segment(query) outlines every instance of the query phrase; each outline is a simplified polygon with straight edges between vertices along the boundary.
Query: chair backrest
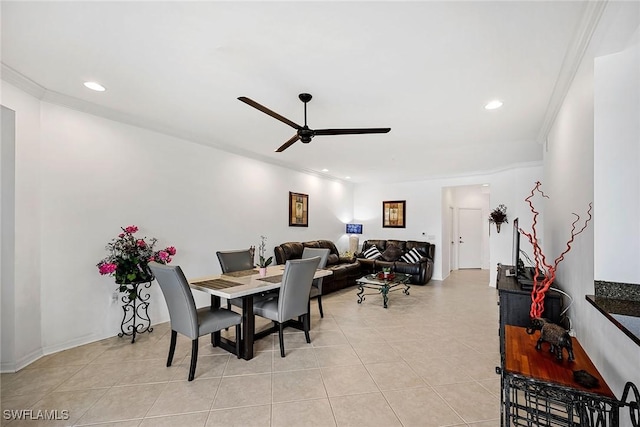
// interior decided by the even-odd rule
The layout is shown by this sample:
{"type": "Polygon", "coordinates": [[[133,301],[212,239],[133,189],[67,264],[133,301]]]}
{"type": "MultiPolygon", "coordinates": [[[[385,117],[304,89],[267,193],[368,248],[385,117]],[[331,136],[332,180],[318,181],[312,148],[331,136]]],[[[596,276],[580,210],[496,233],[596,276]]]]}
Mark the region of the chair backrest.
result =
{"type": "Polygon", "coordinates": [[[192,292],[180,266],[169,266],[150,261],[149,266],[157,281],[163,293],[168,309],[170,317],[171,329],[192,339],[198,338],[198,327],[196,306],[192,292]]]}
{"type": "Polygon", "coordinates": [[[278,322],[282,322],[307,313],[309,301],[309,296],[314,275],[320,261],[320,257],[296,260],[290,260],[286,262],[279,294],[278,309],[278,322]]]}
{"type": "Polygon", "coordinates": [[[247,248],[246,250],[222,251],[217,251],[216,253],[223,273],[226,273],[244,270],[249,270],[254,269],[252,252],[247,248]]]}
{"type": "Polygon", "coordinates": [[[315,257],[319,257],[321,258],[319,263],[318,268],[325,268],[326,266],[327,260],[330,253],[330,249],[320,248],[313,248],[305,247],[302,254],[302,259],[306,259],[315,257]]]}
{"type": "MultiPolygon", "coordinates": [[[[318,256],[321,258],[318,267],[321,269],[326,267],[328,257],[331,251],[327,248],[313,248],[305,247],[302,254],[302,259],[312,258],[318,256]]],[[[323,278],[313,279],[313,286],[317,287],[321,292],[322,286],[323,278]]]]}

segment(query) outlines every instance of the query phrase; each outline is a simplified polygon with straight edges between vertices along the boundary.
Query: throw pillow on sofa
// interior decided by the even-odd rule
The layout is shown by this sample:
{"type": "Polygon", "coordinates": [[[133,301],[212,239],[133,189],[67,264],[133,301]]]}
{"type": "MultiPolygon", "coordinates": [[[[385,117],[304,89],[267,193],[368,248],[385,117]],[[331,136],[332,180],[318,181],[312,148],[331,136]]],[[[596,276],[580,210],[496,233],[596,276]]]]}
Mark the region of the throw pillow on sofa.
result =
{"type": "Polygon", "coordinates": [[[422,255],[418,252],[416,248],[412,248],[411,250],[401,257],[401,261],[408,263],[418,263],[422,257],[422,255]]]}
{"type": "Polygon", "coordinates": [[[388,262],[392,262],[398,260],[403,253],[402,249],[394,245],[389,245],[381,255],[384,260],[388,262]]]}
{"type": "Polygon", "coordinates": [[[382,255],[379,250],[374,244],[372,247],[366,250],[363,254],[365,258],[369,259],[374,260],[378,258],[382,255]]]}

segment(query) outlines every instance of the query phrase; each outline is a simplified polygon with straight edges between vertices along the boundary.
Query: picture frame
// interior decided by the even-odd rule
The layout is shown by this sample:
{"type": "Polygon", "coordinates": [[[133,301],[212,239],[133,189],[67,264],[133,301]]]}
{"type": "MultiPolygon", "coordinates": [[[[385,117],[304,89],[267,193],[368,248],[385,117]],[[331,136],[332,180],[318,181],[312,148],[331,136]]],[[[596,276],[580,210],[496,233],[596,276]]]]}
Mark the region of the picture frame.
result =
{"type": "Polygon", "coordinates": [[[382,224],[383,228],[406,228],[406,200],[401,201],[383,201],[382,224]]]}
{"type": "Polygon", "coordinates": [[[289,226],[308,227],[308,200],[309,196],[306,194],[291,192],[289,192],[289,226]]]}

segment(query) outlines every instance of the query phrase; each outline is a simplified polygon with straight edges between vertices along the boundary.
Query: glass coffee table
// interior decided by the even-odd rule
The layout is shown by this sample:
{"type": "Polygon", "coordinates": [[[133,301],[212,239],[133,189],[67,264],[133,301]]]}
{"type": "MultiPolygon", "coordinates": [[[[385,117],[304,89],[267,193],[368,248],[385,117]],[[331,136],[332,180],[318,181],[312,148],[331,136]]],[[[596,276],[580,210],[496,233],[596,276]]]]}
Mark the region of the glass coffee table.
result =
{"type": "Polygon", "coordinates": [[[382,294],[383,298],[383,304],[384,308],[387,308],[388,302],[388,294],[393,291],[402,290],[405,295],[409,295],[410,283],[410,275],[401,273],[393,273],[385,278],[380,274],[370,274],[356,280],[358,287],[358,304],[361,304],[365,299],[365,295],[373,295],[382,294]],[[366,288],[376,290],[377,292],[364,293],[366,288]]]}

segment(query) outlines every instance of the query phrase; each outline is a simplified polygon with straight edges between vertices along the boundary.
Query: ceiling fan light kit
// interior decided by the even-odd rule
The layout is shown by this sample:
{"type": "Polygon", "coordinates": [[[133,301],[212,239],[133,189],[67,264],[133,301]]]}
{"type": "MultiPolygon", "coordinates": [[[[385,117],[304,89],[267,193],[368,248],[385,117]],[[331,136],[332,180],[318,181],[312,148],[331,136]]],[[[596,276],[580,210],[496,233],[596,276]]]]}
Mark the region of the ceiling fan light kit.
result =
{"type": "Polygon", "coordinates": [[[292,121],[249,98],[242,96],[237,99],[286,124],[297,130],[296,134],[277,149],[276,152],[282,152],[294,143],[299,140],[304,143],[308,143],[317,135],[336,135],[359,134],[389,133],[390,128],[365,128],[343,129],[310,129],[307,124],[307,103],[312,99],[312,95],[307,93],[301,93],[298,97],[304,104],[304,126],[301,126],[292,121]]]}

